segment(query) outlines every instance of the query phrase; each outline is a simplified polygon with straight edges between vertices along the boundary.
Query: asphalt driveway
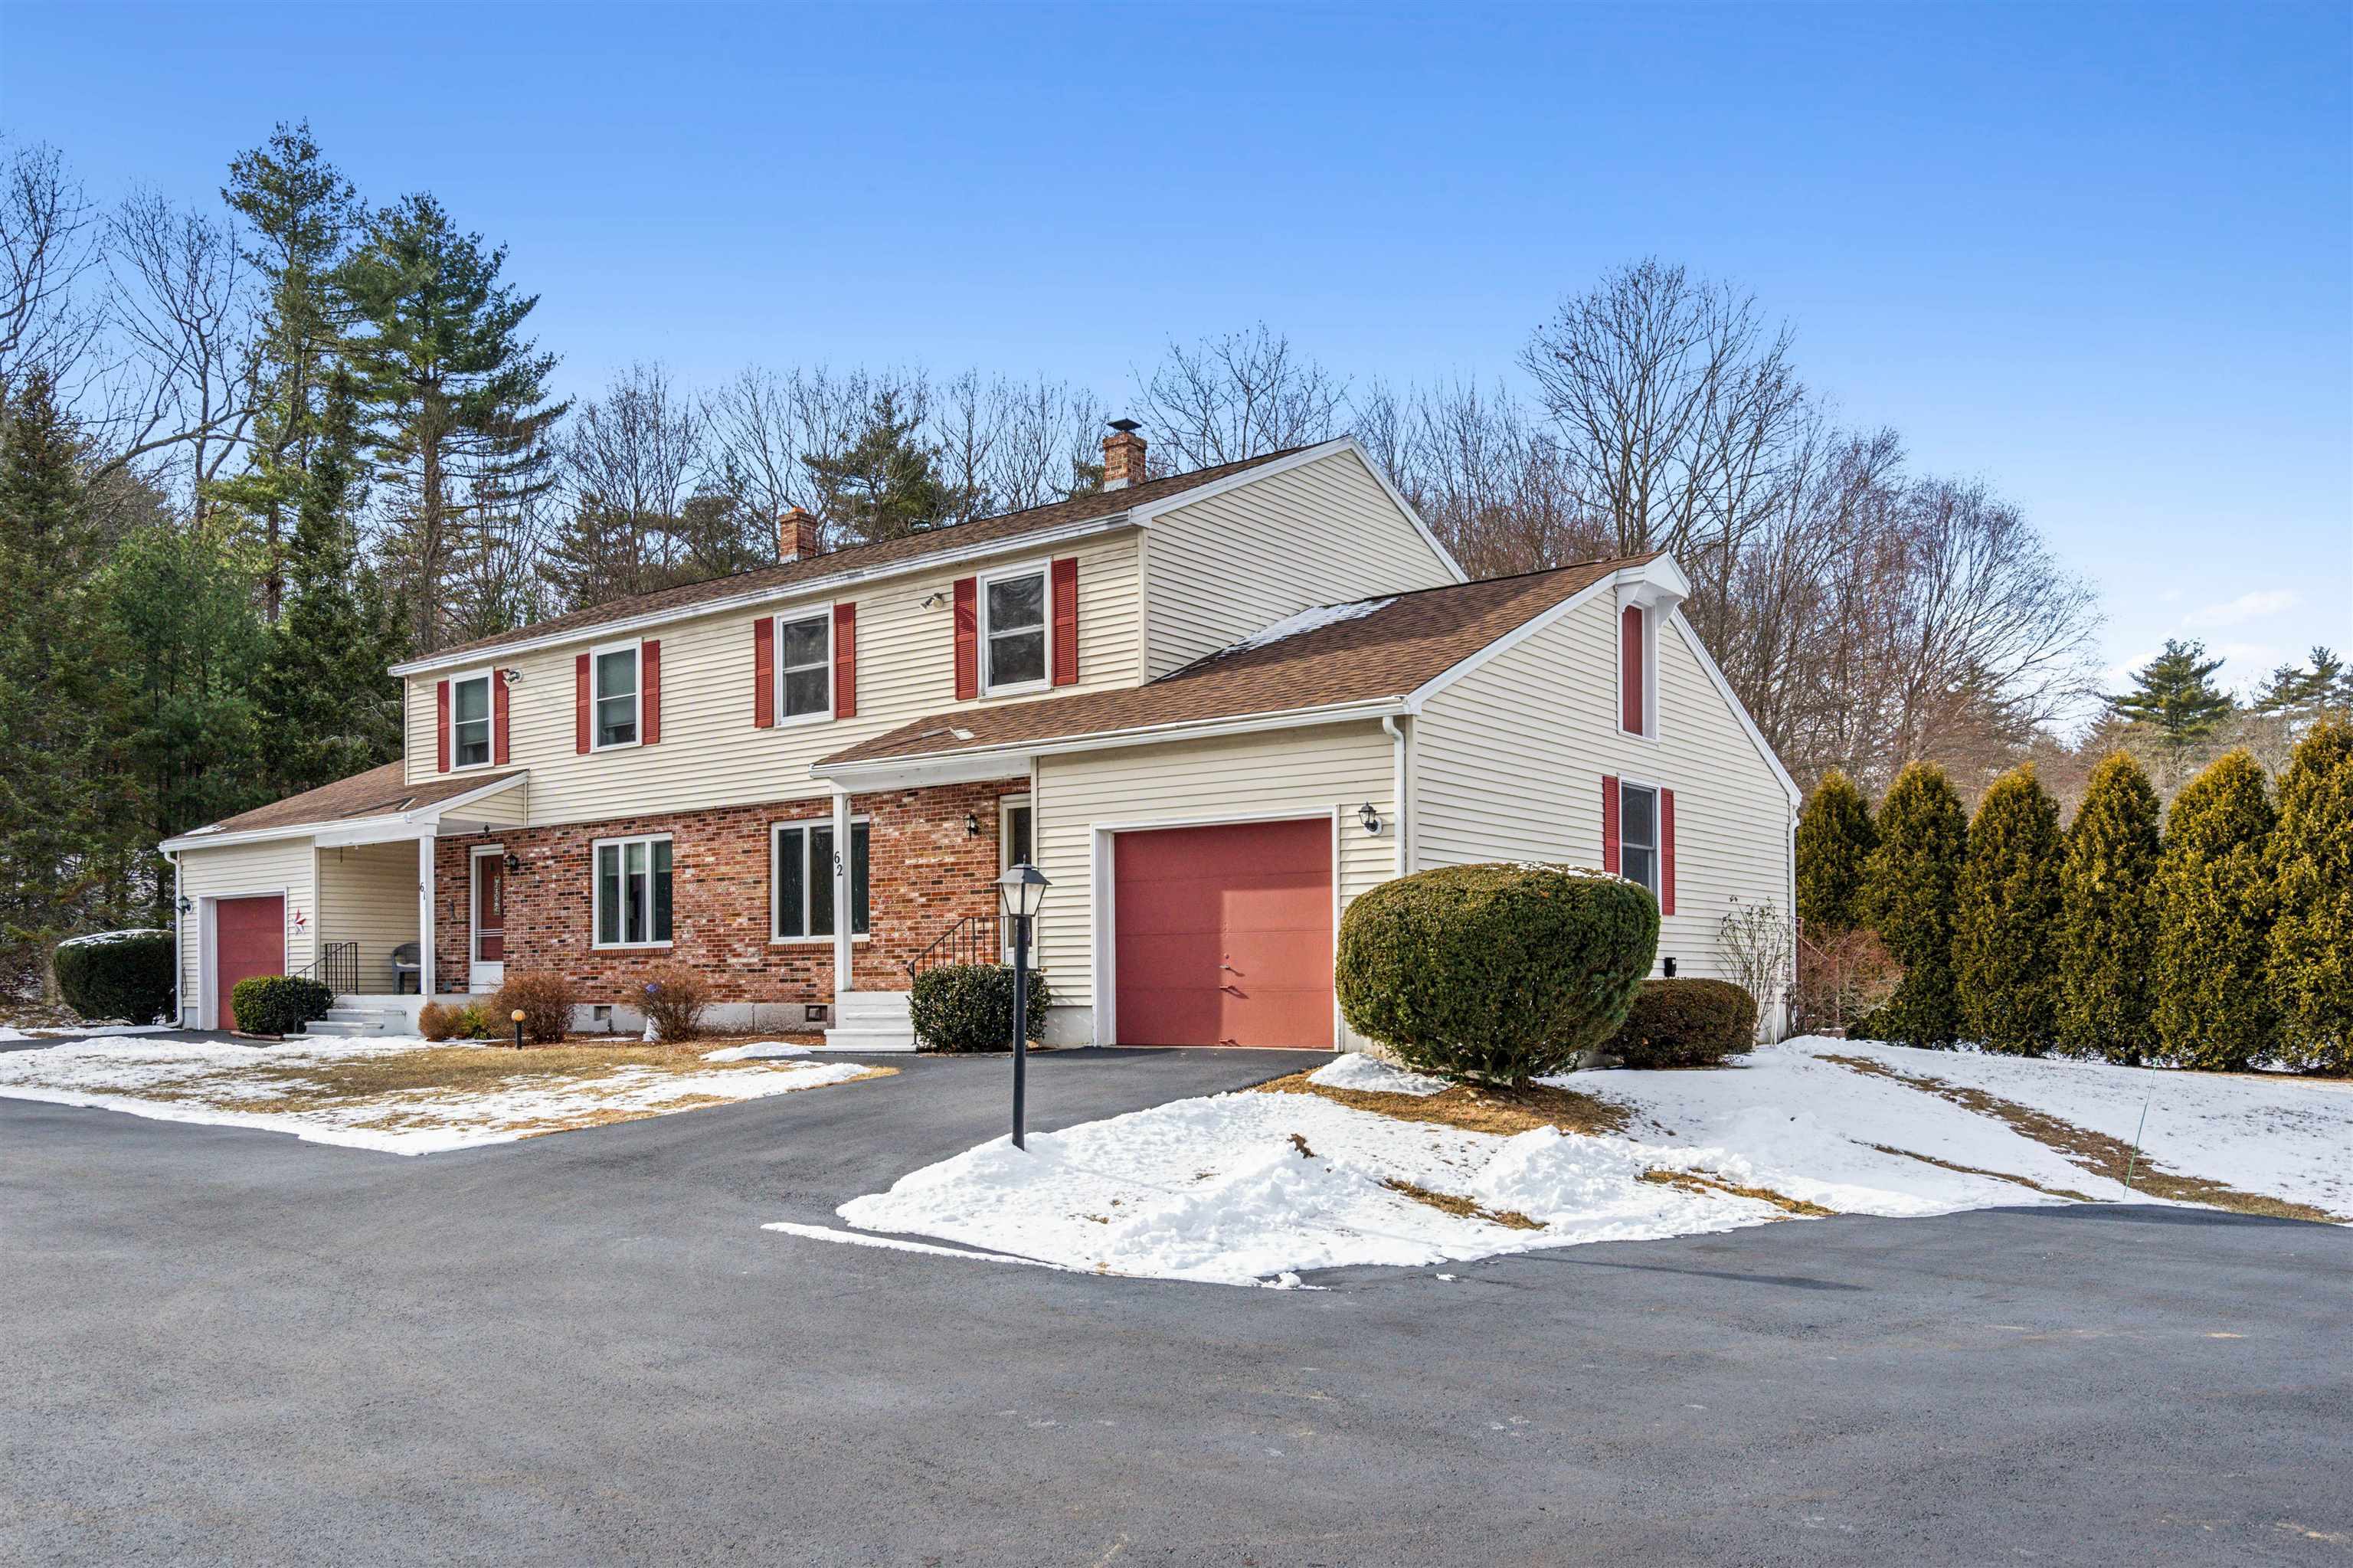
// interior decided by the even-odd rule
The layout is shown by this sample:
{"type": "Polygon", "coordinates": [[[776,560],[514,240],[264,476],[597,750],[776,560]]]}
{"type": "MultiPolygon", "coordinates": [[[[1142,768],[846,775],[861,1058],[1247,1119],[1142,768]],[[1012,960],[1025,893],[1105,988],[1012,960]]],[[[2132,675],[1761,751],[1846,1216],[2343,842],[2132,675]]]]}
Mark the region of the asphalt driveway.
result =
{"type": "MultiPolygon", "coordinates": [[[[1913,1221],[1809,1221],[1681,1242],[1596,1245],[1430,1271],[1346,1270],[1293,1293],[1122,1280],[830,1245],[760,1231],[765,1220],[829,1221],[832,1204],[1000,1130],[1005,1065],[923,1059],[892,1078],[413,1160],[281,1138],[0,1099],[0,1561],[43,1563],[2353,1563],[2353,1232],[2181,1210],[2075,1207],[1913,1221]]],[[[1032,1064],[1033,1126],[1060,1125],[1289,1071],[1283,1056],[1200,1052],[1045,1054],[1032,1064]]]]}

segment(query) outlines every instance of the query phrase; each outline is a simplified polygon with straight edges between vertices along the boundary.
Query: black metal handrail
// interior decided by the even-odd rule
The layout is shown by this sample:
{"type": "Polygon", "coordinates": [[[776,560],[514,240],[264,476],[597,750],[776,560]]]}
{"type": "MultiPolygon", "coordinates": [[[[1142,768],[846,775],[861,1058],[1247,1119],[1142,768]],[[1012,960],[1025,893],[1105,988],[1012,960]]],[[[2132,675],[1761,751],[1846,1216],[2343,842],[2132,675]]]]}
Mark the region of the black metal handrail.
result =
{"type": "Polygon", "coordinates": [[[954,923],[905,966],[911,980],[927,967],[950,964],[1003,964],[1005,951],[999,935],[999,916],[992,913],[966,915],[954,923]]]}
{"type": "Polygon", "coordinates": [[[356,993],[359,990],[360,964],[360,944],[355,941],[323,943],[315,961],[296,972],[295,978],[311,978],[318,980],[337,995],[356,993]]]}

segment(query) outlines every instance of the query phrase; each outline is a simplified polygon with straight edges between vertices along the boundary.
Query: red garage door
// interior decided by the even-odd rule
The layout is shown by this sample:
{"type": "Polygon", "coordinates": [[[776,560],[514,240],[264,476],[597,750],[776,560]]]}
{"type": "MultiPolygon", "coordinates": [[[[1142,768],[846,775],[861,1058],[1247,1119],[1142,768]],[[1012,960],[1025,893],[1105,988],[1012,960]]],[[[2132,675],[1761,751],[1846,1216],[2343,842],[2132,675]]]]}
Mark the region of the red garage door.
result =
{"type": "Polygon", "coordinates": [[[1334,1037],[1332,826],[1328,819],[1117,833],[1114,842],[1115,1039],[1125,1045],[1228,1045],[1329,1049],[1334,1037]]]}
{"type": "Polygon", "coordinates": [[[255,976],[283,974],[285,962],[285,923],[283,896],[272,895],[219,899],[215,906],[215,990],[220,1027],[236,1029],[230,998],[236,981],[255,976]]]}

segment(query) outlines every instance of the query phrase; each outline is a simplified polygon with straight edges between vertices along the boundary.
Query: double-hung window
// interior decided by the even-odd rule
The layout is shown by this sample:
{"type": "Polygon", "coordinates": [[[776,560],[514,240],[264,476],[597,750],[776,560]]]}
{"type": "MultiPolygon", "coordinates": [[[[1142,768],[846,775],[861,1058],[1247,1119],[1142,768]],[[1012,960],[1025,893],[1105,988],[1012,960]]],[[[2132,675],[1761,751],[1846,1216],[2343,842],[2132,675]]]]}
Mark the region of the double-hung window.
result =
{"type": "Polygon", "coordinates": [[[1045,685],[1048,677],[1047,574],[1043,567],[985,579],[982,591],[984,691],[993,693],[1045,685]]]}
{"type": "Polygon", "coordinates": [[[1659,894],[1659,823],[1658,791],[1651,787],[1621,781],[1620,785],[1620,874],[1659,894]]]}
{"type": "Polygon", "coordinates": [[[779,684],[778,714],[781,718],[820,717],[831,712],[832,673],[831,615],[830,609],[795,619],[779,618],[776,630],[776,659],[779,684]]]}
{"type": "Polygon", "coordinates": [[[492,761],[492,673],[486,672],[450,682],[450,756],[453,768],[477,767],[492,761]]]}
{"type": "Polygon", "coordinates": [[[598,749],[636,745],[640,736],[642,690],[639,643],[633,642],[597,649],[593,654],[594,745],[598,749]]]}
{"type": "Polygon", "coordinates": [[[672,937],[672,846],[669,835],[599,841],[594,846],[595,865],[593,892],[596,946],[602,948],[668,946],[672,937]]]}
{"type": "MultiPolygon", "coordinates": [[[[777,941],[830,939],[835,934],[833,886],[835,854],[835,832],[830,821],[776,824],[772,847],[772,938],[777,941]]],[[[859,818],[850,823],[849,886],[850,929],[853,936],[864,936],[870,929],[869,822],[859,818]]]]}

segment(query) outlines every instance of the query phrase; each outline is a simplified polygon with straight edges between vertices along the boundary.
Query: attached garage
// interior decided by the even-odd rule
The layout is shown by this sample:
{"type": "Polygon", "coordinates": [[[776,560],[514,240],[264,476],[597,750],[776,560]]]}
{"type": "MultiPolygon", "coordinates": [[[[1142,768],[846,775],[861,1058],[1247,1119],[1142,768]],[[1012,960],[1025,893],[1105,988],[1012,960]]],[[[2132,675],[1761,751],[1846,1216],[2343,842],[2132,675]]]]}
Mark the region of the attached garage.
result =
{"type": "Polygon", "coordinates": [[[286,973],[286,928],[285,898],[281,895],[220,898],[213,904],[214,996],[221,1028],[237,1028],[231,1001],[235,983],[246,978],[286,973]]]}
{"type": "Polygon", "coordinates": [[[1336,902],[1334,880],[1334,819],[1328,813],[1311,819],[1121,832],[1113,835],[1114,1031],[1119,1044],[1328,1048],[1334,1044],[1333,955],[1336,902]]]}

